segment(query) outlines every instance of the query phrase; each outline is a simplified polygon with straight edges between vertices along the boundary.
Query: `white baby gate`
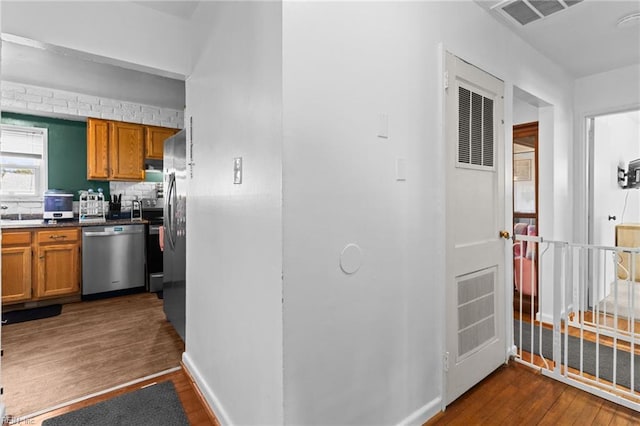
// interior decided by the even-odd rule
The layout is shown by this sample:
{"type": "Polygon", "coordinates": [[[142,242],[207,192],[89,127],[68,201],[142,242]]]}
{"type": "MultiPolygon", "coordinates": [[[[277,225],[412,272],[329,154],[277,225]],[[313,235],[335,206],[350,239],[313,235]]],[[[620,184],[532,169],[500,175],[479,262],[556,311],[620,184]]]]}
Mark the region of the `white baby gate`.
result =
{"type": "Polygon", "coordinates": [[[640,321],[640,292],[640,248],[609,247],[553,241],[534,236],[515,235],[516,257],[514,257],[514,331],[515,357],[517,361],[538,369],[545,375],[640,412],[640,321]],[[524,254],[529,252],[529,260],[524,254]]]}

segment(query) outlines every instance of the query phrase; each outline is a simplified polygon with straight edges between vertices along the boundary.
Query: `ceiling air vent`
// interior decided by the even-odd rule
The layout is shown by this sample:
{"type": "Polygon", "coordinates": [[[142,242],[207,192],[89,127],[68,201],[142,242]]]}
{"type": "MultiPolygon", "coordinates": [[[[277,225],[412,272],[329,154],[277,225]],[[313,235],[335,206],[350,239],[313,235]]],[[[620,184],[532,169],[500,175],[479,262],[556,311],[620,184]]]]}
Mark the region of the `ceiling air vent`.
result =
{"type": "Polygon", "coordinates": [[[583,0],[504,0],[491,8],[498,11],[505,16],[523,26],[532,22],[543,19],[548,16],[555,13],[566,9],[569,7],[581,2],[583,0]]]}

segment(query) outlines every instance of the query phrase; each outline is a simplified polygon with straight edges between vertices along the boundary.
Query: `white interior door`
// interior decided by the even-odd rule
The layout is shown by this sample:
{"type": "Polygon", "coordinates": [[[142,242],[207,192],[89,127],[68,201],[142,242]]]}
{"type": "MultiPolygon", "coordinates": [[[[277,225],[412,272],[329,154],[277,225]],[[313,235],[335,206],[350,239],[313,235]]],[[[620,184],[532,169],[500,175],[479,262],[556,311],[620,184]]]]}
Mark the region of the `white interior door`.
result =
{"type": "Polygon", "coordinates": [[[447,52],[446,66],[448,83],[445,99],[446,104],[445,131],[447,148],[446,181],[447,190],[446,313],[447,328],[446,337],[447,357],[446,366],[446,404],[450,403],[493,371],[506,359],[504,316],[504,275],[505,249],[511,242],[500,237],[504,224],[505,203],[504,199],[503,82],[447,52]]]}

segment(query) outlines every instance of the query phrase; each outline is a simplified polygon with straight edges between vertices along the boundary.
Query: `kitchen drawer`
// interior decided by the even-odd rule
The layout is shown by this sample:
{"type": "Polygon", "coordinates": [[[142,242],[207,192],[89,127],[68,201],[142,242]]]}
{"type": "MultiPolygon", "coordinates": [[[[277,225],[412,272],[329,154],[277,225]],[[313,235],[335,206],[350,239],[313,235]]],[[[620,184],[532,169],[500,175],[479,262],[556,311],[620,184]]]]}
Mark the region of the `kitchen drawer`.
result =
{"type": "Polygon", "coordinates": [[[42,231],[37,232],[37,241],[39,244],[56,243],[62,243],[73,242],[78,241],[79,235],[78,228],[72,228],[68,229],[61,229],[42,231]]]}
{"type": "Polygon", "coordinates": [[[29,245],[31,242],[31,232],[28,231],[10,232],[3,231],[2,236],[2,246],[13,245],[29,245]]]}

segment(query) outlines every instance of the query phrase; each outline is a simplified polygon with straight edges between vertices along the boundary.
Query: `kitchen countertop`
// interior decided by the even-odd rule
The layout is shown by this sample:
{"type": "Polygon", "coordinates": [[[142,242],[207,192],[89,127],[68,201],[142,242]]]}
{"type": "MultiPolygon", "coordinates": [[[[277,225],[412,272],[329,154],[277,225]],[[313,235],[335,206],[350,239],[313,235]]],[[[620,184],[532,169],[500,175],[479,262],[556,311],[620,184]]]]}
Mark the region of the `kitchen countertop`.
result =
{"type": "Polygon", "coordinates": [[[8,229],[12,230],[17,229],[25,229],[50,228],[73,227],[102,226],[129,225],[142,224],[146,224],[149,222],[144,219],[140,220],[122,219],[107,220],[104,222],[81,222],[77,219],[65,220],[60,220],[56,223],[50,224],[43,221],[40,223],[33,223],[33,219],[25,221],[28,223],[21,223],[17,220],[10,223],[3,223],[0,227],[3,229],[8,229]]]}

